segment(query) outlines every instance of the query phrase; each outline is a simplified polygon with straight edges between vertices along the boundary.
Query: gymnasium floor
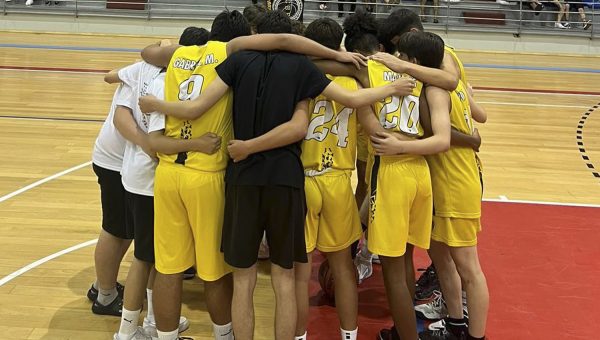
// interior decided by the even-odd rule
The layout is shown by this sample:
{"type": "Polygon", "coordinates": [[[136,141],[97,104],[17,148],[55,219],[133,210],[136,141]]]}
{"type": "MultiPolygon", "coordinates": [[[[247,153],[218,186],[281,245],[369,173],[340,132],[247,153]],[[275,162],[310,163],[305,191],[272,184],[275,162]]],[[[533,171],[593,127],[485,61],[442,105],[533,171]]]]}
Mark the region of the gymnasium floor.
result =
{"type": "MultiPolygon", "coordinates": [[[[600,174],[600,57],[526,55],[505,53],[460,52],[478,100],[488,109],[489,123],[479,127],[483,140],[481,152],[485,177],[484,229],[480,241],[482,262],[489,282],[491,297],[488,335],[493,339],[590,339],[599,333],[600,270],[596,264],[600,255],[600,174]]],[[[102,73],[134,61],[142,47],[159,39],[153,38],[13,33],[0,33],[0,243],[0,339],[109,339],[118,327],[118,318],[94,316],[84,295],[94,278],[93,251],[100,223],[99,191],[90,164],[91,151],[97,133],[108,111],[114,87],[102,82],[102,73]]],[[[384,289],[378,272],[360,288],[360,339],[374,339],[378,328],[389,325],[384,289]]],[[[183,314],[193,322],[186,335],[199,339],[210,339],[211,326],[201,298],[202,284],[195,280],[185,283],[183,314]]],[[[320,294],[317,283],[313,282],[311,325],[309,331],[313,339],[338,339],[337,320],[333,309],[320,294]]],[[[256,339],[271,339],[273,297],[267,275],[267,266],[263,266],[256,295],[256,339]]],[[[418,253],[417,260],[419,266],[427,265],[423,251],[418,253]]],[[[122,273],[126,272],[129,263],[125,260],[122,273]]]]}

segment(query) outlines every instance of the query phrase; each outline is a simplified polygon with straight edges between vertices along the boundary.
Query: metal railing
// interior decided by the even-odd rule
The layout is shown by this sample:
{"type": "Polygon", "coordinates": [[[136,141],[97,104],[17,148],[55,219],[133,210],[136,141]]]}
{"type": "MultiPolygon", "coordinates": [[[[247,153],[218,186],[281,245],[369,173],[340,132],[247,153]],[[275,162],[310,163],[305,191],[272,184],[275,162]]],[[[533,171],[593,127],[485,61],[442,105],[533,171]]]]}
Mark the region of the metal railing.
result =
{"type": "MultiPolygon", "coordinates": [[[[489,32],[504,32],[518,36],[522,34],[537,34],[587,37],[591,39],[598,38],[598,29],[595,24],[600,25],[600,0],[585,0],[569,1],[570,8],[564,16],[559,6],[546,2],[544,8],[534,8],[539,0],[520,0],[511,2],[503,0],[395,0],[345,0],[341,1],[329,0],[274,0],[270,2],[278,3],[280,7],[289,8],[302,1],[304,21],[309,22],[320,17],[329,17],[341,21],[347,15],[362,7],[380,18],[401,7],[408,8],[420,15],[427,29],[444,31],[489,32]],[[571,28],[562,28],[563,22],[570,22],[571,28]]],[[[251,0],[166,0],[130,1],[108,0],[69,0],[49,1],[37,0],[26,6],[26,0],[0,0],[1,12],[6,16],[12,14],[27,14],[56,15],[80,17],[113,17],[152,20],[156,19],[167,20],[188,19],[199,20],[209,20],[225,8],[240,10],[251,4],[251,0]],[[118,6],[126,8],[107,8],[118,6]]]]}

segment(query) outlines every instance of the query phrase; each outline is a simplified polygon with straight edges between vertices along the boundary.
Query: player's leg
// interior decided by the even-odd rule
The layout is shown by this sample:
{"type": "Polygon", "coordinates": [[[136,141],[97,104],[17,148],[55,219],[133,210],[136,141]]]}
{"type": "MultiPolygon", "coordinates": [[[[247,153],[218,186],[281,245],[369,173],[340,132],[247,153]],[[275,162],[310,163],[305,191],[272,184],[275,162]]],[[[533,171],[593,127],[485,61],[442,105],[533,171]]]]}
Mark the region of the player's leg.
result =
{"type": "Polygon", "coordinates": [[[153,292],[153,305],[158,335],[163,339],[177,339],[179,331],[183,272],[195,264],[195,253],[191,228],[187,215],[187,210],[181,198],[183,187],[187,187],[184,182],[187,173],[180,167],[165,163],[160,163],[157,167],[155,174],[154,198],[155,204],[155,231],[156,275],[153,292]]]}
{"type": "Polygon", "coordinates": [[[154,261],[154,206],[153,197],[127,193],[128,210],[131,215],[131,221],[133,225],[134,235],[134,257],[128,273],[125,289],[123,303],[123,311],[117,339],[129,339],[137,332],[140,314],[142,309],[149,277],[154,261]]]}
{"type": "MultiPolygon", "coordinates": [[[[186,187],[181,195],[185,204],[193,235],[196,267],[198,277],[204,281],[204,289],[206,305],[212,322],[215,339],[219,340],[233,339],[232,328],[231,304],[233,293],[233,279],[231,273],[231,269],[225,262],[221,248],[223,232],[223,222],[225,207],[225,196],[224,173],[207,173],[196,171],[186,174],[186,187]],[[199,206],[198,202],[205,202],[199,206]]],[[[256,248],[255,255],[259,252],[256,248]]]]}
{"type": "MultiPolygon", "coordinates": [[[[226,187],[224,220],[222,228],[222,246],[225,262],[233,268],[233,295],[231,316],[236,339],[252,339],[254,332],[254,318],[253,295],[256,283],[258,250],[264,231],[264,218],[261,206],[262,189],[258,186],[238,186],[230,184],[226,187]]],[[[273,255],[273,249],[270,249],[271,255],[273,255]]]]}
{"type": "Polygon", "coordinates": [[[414,340],[418,339],[416,324],[416,319],[413,307],[412,298],[406,282],[406,271],[405,260],[403,256],[395,257],[380,256],[387,298],[397,334],[403,340],[414,340]]]}
{"type": "Polygon", "coordinates": [[[430,251],[429,253],[434,263],[442,291],[446,304],[449,316],[456,319],[463,319],[461,281],[451,256],[449,247],[442,243],[432,239],[430,251]]]}
{"type": "Polygon", "coordinates": [[[358,326],[357,322],[358,310],[358,295],[356,277],[356,269],[351,258],[350,248],[346,248],[336,252],[326,253],[333,276],[335,284],[335,294],[336,308],[340,322],[340,326],[343,332],[352,334],[345,338],[349,340],[351,335],[356,339],[356,331],[358,326]]]}
{"type": "Polygon", "coordinates": [[[406,280],[407,286],[411,295],[414,299],[416,287],[415,286],[416,281],[415,278],[415,270],[413,258],[414,248],[413,244],[407,244],[406,251],[404,256],[405,260],[406,280]]]}
{"type": "Polygon", "coordinates": [[[311,273],[312,259],[312,252],[307,254],[308,259],[308,263],[296,263],[294,267],[295,275],[295,290],[297,310],[297,319],[295,333],[296,340],[306,339],[307,333],[307,328],[309,312],[309,285],[311,273]]]}
{"type": "Polygon", "coordinates": [[[133,235],[127,231],[125,191],[122,184],[120,174],[116,171],[105,169],[94,164],[93,168],[98,178],[98,183],[100,187],[103,216],[102,227],[96,247],[94,257],[97,280],[88,291],[88,298],[94,302],[92,309],[95,313],[120,316],[122,303],[122,286],[118,286],[116,282],[121,261],[131,242],[133,235]]]}
{"type": "Polygon", "coordinates": [[[294,263],[308,263],[307,257],[304,226],[306,218],[306,202],[304,188],[297,188],[281,186],[269,186],[263,188],[263,193],[261,197],[261,212],[265,219],[265,224],[270,251],[271,269],[271,278],[276,300],[275,321],[275,339],[292,339],[296,330],[297,311],[294,282],[294,263]]]}

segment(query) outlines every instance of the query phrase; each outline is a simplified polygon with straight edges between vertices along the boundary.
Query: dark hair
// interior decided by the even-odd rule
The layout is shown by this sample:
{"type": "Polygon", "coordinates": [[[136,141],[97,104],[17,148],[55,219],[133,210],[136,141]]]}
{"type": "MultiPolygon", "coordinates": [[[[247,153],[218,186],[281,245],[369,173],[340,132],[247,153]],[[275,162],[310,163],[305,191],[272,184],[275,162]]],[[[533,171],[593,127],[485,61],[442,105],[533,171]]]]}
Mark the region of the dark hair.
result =
{"type": "Polygon", "coordinates": [[[379,49],[379,42],[377,38],[378,26],[377,22],[374,16],[363,9],[359,9],[353,14],[349,16],[344,20],[343,25],[344,32],[346,35],[345,42],[345,46],[348,51],[354,52],[371,53],[371,52],[379,49]]]}
{"type": "Polygon", "coordinates": [[[260,17],[256,24],[256,30],[258,34],[265,33],[292,33],[292,23],[290,17],[284,12],[280,10],[274,10],[268,12],[260,17]]]}
{"type": "Polygon", "coordinates": [[[261,4],[254,4],[244,8],[243,12],[243,16],[245,17],[251,26],[251,27],[255,29],[257,20],[263,15],[267,12],[267,10],[265,6],[261,4]]]}
{"type": "Polygon", "coordinates": [[[227,42],[237,37],[249,35],[252,33],[248,22],[240,12],[236,10],[232,11],[225,10],[215,17],[211,29],[209,40],[216,41],[227,42]]]}
{"type": "Polygon", "coordinates": [[[445,44],[441,37],[431,32],[411,31],[401,36],[397,46],[398,52],[406,54],[410,58],[416,58],[420,65],[432,68],[440,68],[444,57],[444,48],[445,44]]]}
{"type": "Polygon", "coordinates": [[[306,28],[306,26],[301,21],[297,20],[291,20],[292,26],[292,33],[297,35],[304,36],[306,28]]]}
{"type": "Polygon", "coordinates": [[[386,18],[382,20],[379,29],[378,37],[379,41],[383,46],[386,52],[391,53],[396,53],[396,47],[392,40],[397,36],[401,36],[405,33],[409,32],[412,29],[416,29],[423,32],[423,27],[419,16],[414,12],[406,8],[402,8],[394,11],[386,18]]]}
{"type": "Polygon", "coordinates": [[[186,46],[190,46],[197,45],[197,46],[206,44],[209,38],[210,32],[203,28],[193,27],[187,27],[183,32],[180,37],[179,41],[179,45],[186,46]]]}
{"type": "Polygon", "coordinates": [[[334,50],[339,50],[343,37],[344,33],[341,26],[333,19],[324,17],[316,20],[309,24],[305,31],[305,37],[321,44],[322,45],[334,50]]]}

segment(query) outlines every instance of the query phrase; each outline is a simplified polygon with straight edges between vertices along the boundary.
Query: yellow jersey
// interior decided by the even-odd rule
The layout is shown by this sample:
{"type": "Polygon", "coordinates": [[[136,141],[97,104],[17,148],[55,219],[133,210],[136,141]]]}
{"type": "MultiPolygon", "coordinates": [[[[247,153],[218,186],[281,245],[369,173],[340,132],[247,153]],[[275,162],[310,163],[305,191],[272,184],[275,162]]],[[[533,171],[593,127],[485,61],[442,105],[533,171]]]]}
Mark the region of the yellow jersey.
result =
{"type": "MultiPolygon", "coordinates": [[[[416,80],[416,86],[411,94],[407,96],[401,97],[394,96],[386,98],[373,104],[373,109],[382,127],[393,132],[398,132],[410,137],[417,139],[423,136],[424,132],[420,122],[420,106],[419,104],[420,96],[423,90],[423,83],[416,80]]],[[[372,88],[386,85],[402,77],[411,77],[406,74],[399,74],[391,70],[385,65],[375,61],[368,60],[368,71],[370,86],[372,88]]],[[[415,155],[402,155],[398,156],[387,156],[401,159],[406,158],[413,158],[415,155]]],[[[369,140],[369,155],[373,154],[372,146],[369,140]]]]}
{"type": "MultiPolygon", "coordinates": [[[[222,148],[212,155],[191,151],[170,155],[162,154],[158,155],[161,162],[166,162],[180,164],[197,170],[214,172],[223,170],[227,167],[228,157],[226,147],[227,143],[232,137],[233,133],[232,122],[232,93],[230,89],[219,101],[199,118],[194,120],[182,120],[167,115],[166,122],[165,135],[172,138],[185,139],[197,138],[210,131],[222,137],[222,148]]],[[[207,88],[217,76],[215,68],[227,58],[226,43],[213,41],[209,41],[206,45],[182,47],[178,48],[173,55],[167,69],[165,81],[165,101],[181,101],[190,100],[198,97],[203,90],[207,88]]]]}
{"type": "MultiPolygon", "coordinates": [[[[355,166],[357,138],[357,126],[356,109],[346,107],[325,97],[322,94],[310,102],[309,109],[311,113],[307,134],[302,144],[302,150],[301,159],[305,170],[315,170],[317,174],[329,169],[346,170],[353,170],[355,166]]],[[[345,88],[352,91],[359,90],[355,78],[326,76],[332,81],[345,88]]]]}
{"type": "Polygon", "coordinates": [[[453,59],[457,65],[459,69],[460,75],[460,79],[465,85],[468,84],[465,71],[464,66],[462,62],[458,57],[455,52],[453,48],[449,46],[445,46],[445,52],[446,52],[451,55],[453,59]]]}
{"type": "MultiPolygon", "coordinates": [[[[452,146],[448,151],[426,157],[430,168],[434,202],[434,215],[440,217],[469,218],[479,218],[481,214],[481,200],[482,190],[480,174],[476,154],[472,148],[452,146]]],[[[450,121],[452,127],[465,134],[473,134],[473,125],[466,85],[460,80],[457,88],[450,93],[451,103],[450,121]]]]}

